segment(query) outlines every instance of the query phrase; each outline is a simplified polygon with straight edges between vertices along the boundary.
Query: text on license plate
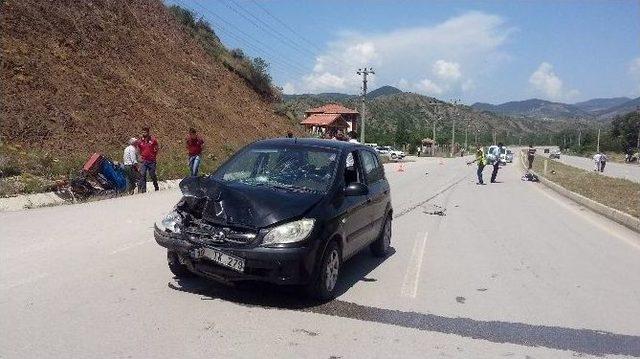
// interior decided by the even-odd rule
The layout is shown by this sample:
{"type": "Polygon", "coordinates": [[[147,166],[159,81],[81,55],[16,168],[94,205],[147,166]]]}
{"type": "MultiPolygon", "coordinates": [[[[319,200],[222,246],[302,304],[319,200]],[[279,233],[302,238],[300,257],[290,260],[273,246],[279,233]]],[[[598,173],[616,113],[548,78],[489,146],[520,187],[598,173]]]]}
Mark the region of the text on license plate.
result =
{"type": "Polygon", "coordinates": [[[245,260],[241,258],[224,253],[224,252],[208,248],[199,248],[195,250],[194,257],[199,258],[204,257],[212,261],[224,266],[232,269],[239,272],[244,272],[245,260]]]}

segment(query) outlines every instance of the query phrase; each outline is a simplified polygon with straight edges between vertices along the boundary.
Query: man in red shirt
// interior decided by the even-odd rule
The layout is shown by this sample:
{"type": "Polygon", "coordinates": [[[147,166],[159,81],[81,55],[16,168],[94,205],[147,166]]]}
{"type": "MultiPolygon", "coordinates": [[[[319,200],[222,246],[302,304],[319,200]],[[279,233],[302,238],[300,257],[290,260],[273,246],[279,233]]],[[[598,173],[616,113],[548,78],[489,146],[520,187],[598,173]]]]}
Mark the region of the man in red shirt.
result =
{"type": "Polygon", "coordinates": [[[204,142],[201,137],[197,136],[197,132],[194,128],[190,128],[188,137],[186,139],[186,147],[188,152],[189,164],[190,176],[198,176],[199,167],[201,160],[201,155],[204,142]]]}
{"type": "Polygon", "coordinates": [[[142,128],[143,134],[137,144],[142,161],[140,172],[141,177],[140,182],[139,191],[142,193],[146,192],[146,188],[147,172],[149,175],[154,185],[155,191],[159,190],[156,172],[156,159],[158,152],[159,146],[156,138],[151,136],[149,127],[146,126],[142,128]]]}

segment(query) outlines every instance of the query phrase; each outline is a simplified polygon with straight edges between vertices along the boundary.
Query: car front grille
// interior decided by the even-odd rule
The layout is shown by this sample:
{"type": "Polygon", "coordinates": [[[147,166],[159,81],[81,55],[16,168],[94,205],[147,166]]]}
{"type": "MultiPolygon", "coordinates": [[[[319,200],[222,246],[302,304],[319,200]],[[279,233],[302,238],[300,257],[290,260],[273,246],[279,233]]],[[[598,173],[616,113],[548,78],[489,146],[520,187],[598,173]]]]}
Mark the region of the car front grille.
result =
{"type": "Polygon", "coordinates": [[[255,239],[257,238],[257,234],[254,232],[227,227],[211,225],[204,223],[195,223],[182,229],[182,233],[192,242],[201,244],[218,246],[239,247],[248,246],[254,243],[255,239]]]}

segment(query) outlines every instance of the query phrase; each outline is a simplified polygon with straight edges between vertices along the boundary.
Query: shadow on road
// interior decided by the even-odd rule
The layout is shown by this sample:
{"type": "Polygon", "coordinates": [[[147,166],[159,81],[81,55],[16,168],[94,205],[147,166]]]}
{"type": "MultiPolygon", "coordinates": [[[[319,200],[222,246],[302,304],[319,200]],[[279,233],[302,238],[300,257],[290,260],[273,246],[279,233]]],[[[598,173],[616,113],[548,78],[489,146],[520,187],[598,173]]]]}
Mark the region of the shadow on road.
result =
{"type": "MultiPolygon", "coordinates": [[[[221,284],[204,278],[196,277],[189,278],[175,278],[177,285],[173,283],[168,284],[169,288],[180,291],[201,295],[203,300],[219,299],[243,305],[285,309],[304,309],[324,304],[324,303],[306,297],[302,288],[298,286],[281,286],[258,282],[242,282],[232,285],[221,284]]],[[[388,256],[384,258],[373,257],[368,250],[364,250],[345,263],[336,288],[338,297],[345,293],[359,281],[368,282],[376,282],[376,278],[370,278],[366,276],[391,256],[395,254],[395,249],[391,248],[388,256]]]]}

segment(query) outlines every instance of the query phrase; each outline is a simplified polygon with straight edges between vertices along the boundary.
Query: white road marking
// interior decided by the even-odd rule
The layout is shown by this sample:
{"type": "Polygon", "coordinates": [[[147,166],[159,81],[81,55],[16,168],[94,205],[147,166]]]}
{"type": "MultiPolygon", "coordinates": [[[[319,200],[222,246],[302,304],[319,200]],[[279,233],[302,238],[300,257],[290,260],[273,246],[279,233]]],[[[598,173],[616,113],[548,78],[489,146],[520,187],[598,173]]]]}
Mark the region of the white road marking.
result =
{"type": "Polygon", "coordinates": [[[417,294],[419,279],[428,233],[427,231],[422,238],[417,238],[414,244],[410,261],[406,271],[401,289],[401,296],[415,298],[417,294]]]}
{"type": "Polygon", "coordinates": [[[130,249],[153,241],[153,239],[143,240],[145,241],[136,242],[132,243],[125,246],[117,249],[110,253],[113,255],[130,249]]]}

